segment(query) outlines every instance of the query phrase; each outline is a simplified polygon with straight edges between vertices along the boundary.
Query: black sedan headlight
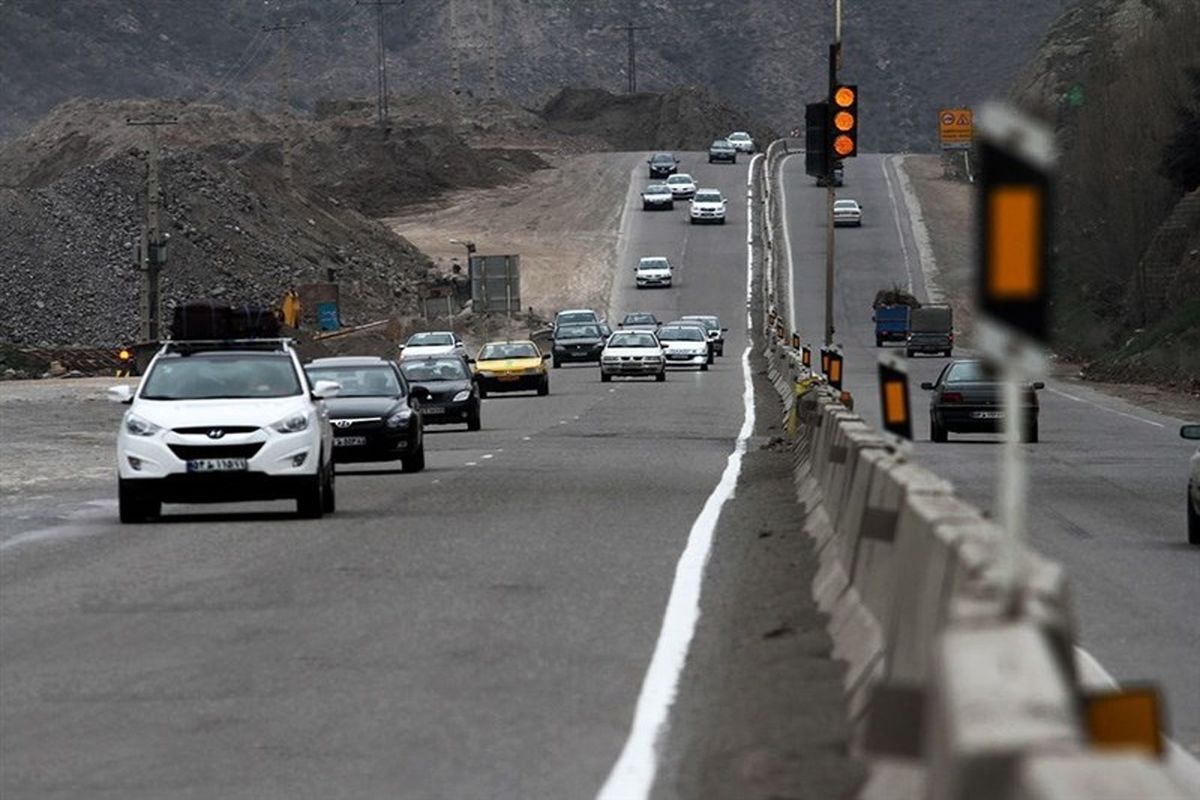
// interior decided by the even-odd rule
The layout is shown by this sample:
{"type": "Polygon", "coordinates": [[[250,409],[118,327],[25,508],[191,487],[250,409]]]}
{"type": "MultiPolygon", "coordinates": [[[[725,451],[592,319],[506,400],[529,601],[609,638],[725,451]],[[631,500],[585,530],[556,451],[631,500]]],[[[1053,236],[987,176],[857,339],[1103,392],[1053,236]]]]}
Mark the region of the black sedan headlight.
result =
{"type": "Polygon", "coordinates": [[[406,427],[409,423],[412,415],[410,409],[401,409],[385,417],[385,427],[390,430],[396,430],[406,427]]]}

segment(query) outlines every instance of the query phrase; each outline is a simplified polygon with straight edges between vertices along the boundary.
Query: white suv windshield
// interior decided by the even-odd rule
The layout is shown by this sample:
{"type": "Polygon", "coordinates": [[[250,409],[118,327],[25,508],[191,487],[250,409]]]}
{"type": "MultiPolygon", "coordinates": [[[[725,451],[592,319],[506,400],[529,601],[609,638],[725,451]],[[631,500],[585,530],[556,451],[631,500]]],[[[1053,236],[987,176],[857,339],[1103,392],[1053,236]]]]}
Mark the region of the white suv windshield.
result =
{"type": "Polygon", "coordinates": [[[452,334],[432,333],[414,334],[408,341],[407,345],[414,346],[453,346],[455,342],[452,334]]]}
{"type": "Polygon", "coordinates": [[[675,175],[668,178],[668,185],[688,184],[692,183],[692,179],[690,175],[675,175]]]}
{"type": "Polygon", "coordinates": [[[301,383],[291,358],[287,355],[234,353],[198,353],[185,356],[168,356],[159,359],[146,379],[140,395],[143,400],[164,400],[276,398],[301,394],[301,383]]]}
{"type": "Polygon", "coordinates": [[[719,192],[700,192],[695,195],[694,202],[701,203],[721,203],[722,198],[719,192]]]}

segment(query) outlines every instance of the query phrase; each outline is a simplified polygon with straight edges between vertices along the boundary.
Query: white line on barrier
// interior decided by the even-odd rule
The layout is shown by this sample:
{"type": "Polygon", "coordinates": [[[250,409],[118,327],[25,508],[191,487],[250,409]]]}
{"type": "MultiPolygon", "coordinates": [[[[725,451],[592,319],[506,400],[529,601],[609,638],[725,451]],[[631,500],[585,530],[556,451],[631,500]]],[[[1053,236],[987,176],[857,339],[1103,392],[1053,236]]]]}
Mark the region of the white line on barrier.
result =
{"type": "Polygon", "coordinates": [[[890,201],[892,206],[894,221],[898,235],[907,278],[907,290],[911,295],[914,291],[914,277],[910,258],[904,234],[900,216],[899,207],[893,185],[888,168],[888,159],[880,159],[882,171],[884,175],[890,201]]]}
{"type": "Polygon", "coordinates": [[[787,154],[779,161],[778,186],[784,243],[787,259],[787,304],[789,327],[789,336],[792,331],[796,331],[795,300],[794,260],[790,237],[790,222],[787,212],[787,195],[784,189],[783,177],[786,163],[794,154],[787,154]]]}
{"type": "MultiPolygon", "coordinates": [[[[640,800],[649,796],[657,771],[659,742],[667,732],[670,711],[678,691],[679,682],[700,614],[700,598],[704,569],[710,554],[713,535],[725,502],[734,495],[742,461],[755,421],[753,385],[749,362],[753,339],[748,339],[742,357],[744,419],[735,445],[718,483],[691,527],[685,548],[677,564],[674,579],[657,642],[639,694],[630,733],[617,760],[597,796],[597,800],[640,800]]],[[[748,243],[748,271],[753,268],[752,234],[748,243]]],[[[752,275],[747,276],[747,301],[751,301],[752,275]]],[[[748,311],[748,336],[752,322],[748,311]]]]}
{"type": "Polygon", "coordinates": [[[1098,403],[1064,392],[1060,390],[1048,387],[1047,390],[1053,393],[1076,402],[1083,403],[1104,411],[1131,419],[1160,428],[1166,428],[1164,424],[1128,413],[1109,408],[1098,403]]]}
{"type": "Polygon", "coordinates": [[[946,300],[937,282],[937,270],[936,261],[928,231],[924,223],[923,214],[920,202],[902,166],[904,156],[892,156],[892,161],[901,193],[904,199],[911,230],[922,272],[928,303],[940,303],[946,300]]]}

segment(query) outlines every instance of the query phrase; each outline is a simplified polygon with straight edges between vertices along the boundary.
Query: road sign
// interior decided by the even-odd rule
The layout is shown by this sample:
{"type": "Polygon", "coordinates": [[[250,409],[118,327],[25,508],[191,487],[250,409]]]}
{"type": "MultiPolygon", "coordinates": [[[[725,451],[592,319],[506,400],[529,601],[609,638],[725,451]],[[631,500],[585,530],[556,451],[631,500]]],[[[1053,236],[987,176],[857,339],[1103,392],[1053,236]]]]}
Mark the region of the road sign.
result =
{"type": "Polygon", "coordinates": [[[939,134],[942,150],[961,150],[970,149],[973,138],[974,128],[973,110],[969,108],[951,108],[939,110],[938,118],[939,134]]]}

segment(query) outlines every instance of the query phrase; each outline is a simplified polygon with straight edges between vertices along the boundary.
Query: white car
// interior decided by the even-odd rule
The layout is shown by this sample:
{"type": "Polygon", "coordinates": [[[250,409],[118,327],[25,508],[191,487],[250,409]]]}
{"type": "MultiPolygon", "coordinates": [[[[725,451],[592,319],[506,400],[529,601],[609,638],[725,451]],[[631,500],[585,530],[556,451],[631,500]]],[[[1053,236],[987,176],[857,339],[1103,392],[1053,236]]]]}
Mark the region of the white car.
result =
{"type": "Polygon", "coordinates": [[[672,195],[675,200],[690,199],[696,192],[697,186],[692,176],[688,174],[677,174],[670,176],[667,180],[667,185],[672,195]]]}
{"type": "Polygon", "coordinates": [[[670,287],[672,283],[673,269],[668,259],[664,257],[645,257],[640,259],[638,265],[634,268],[636,285],[638,289],[652,287],[670,287]]]}
{"type": "MultiPolygon", "coordinates": [[[[1191,458],[1187,502],[1188,540],[1191,545],[1200,545],[1200,447],[1191,458]]],[[[1183,438],[1194,440],[1200,440],[1200,424],[1183,425],[1180,432],[1183,438]]]]}
{"type": "Polygon", "coordinates": [[[749,133],[740,131],[731,133],[726,139],[738,152],[755,153],[755,145],[753,140],[749,133]]]}
{"type": "Polygon", "coordinates": [[[862,208],[858,201],[851,199],[840,199],[835,201],[833,210],[834,226],[861,226],[862,222],[862,208]]]}
{"type": "Polygon", "coordinates": [[[645,188],[641,194],[643,206],[643,210],[665,209],[670,210],[674,208],[674,197],[669,187],[665,184],[653,184],[645,188]]]}
{"type": "Polygon", "coordinates": [[[719,224],[725,223],[727,201],[719,190],[711,189],[698,189],[694,195],[690,205],[689,215],[691,224],[707,223],[711,222],[719,224]]]}
{"type": "Polygon", "coordinates": [[[431,356],[458,355],[466,358],[468,354],[465,345],[459,336],[453,332],[447,331],[433,331],[413,334],[404,345],[400,345],[400,353],[402,358],[422,358],[431,356]]]}
{"type": "Polygon", "coordinates": [[[715,356],[723,356],[724,344],[724,335],[729,329],[721,326],[719,317],[712,315],[685,315],[681,317],[681,321],[697,323],[704,325],[715,356]]]}
{"type": "Polygon", "coordinates": [[[666,380],[664,351],[655,333],[647,331],[617,331],[610,336],[601,355],[600,373],[602,382],[609,382],[614,375],[637,376],[653,376],[659,383],[666,380]]]}
{"type": "Polygon", "coordinates": [[[119,515],[122,523],[141,522],[159,516],[163,502],[196,503],[294,499],[301,517],[317,518],[335,509],[332,429],[324,400],[337,396],[340,386],[335,382],[319,380],[311,385],[289,340],[167,341],[153,359],[137,389],[125,384],[108,389],[109,398],[130,406],[122,420],[117,439],[118,493],[119,515]]]}
{"type": "Polygon", "coordinates": [[[663,346],[667,367],[677,367],[694,366],[706,372],[711,361],[709,340],[703,330],[691,325],[667,324],[658,331],[658,337],[663,346]]]}

